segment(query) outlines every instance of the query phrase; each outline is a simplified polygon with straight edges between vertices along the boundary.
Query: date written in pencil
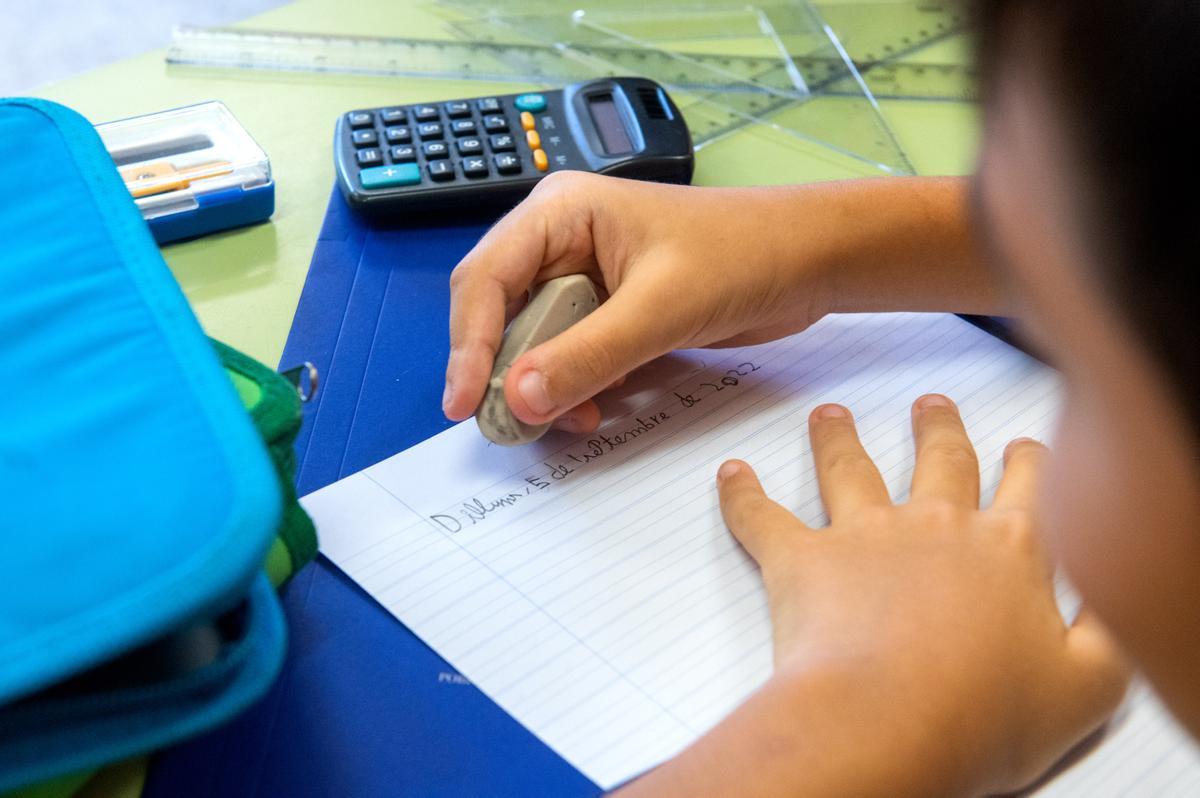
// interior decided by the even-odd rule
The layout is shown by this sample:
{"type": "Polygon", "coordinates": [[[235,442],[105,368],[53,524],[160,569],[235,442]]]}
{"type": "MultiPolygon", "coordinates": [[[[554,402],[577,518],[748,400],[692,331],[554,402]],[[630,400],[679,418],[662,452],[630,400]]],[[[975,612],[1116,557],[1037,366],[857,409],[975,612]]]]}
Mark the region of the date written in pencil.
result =
{"type": "Polygon", "coordinates": [[[696,391],[692,393],[684,394],[673,392],[684,408],[691,408],[707,397],[725,389],[737,386],[740,382],[739,378],[744,377],[760,369],[760,367],[751,362],[744,362],[733,368],[726,370],[725,374],[716,382],[706,382],[700,383],[696,391]]]}
{"type": "Polygon", "coordinates": [[[666,425],[680,412],[691,409],[716,393],[738,386],[741,378],[759,370],[759,366],[751,362],[744,362],[725,371],[716,381],[700,383],[694,391],[687,393],[673,392],[682,410],[670,412],[666,410],[635,417],[634,424],[629,424],[623,429],[597,434],[565,452],[563,459],[556,463],[542,462],[543,469],[525,478],[520,486],[505,493],[486,498],[475,497],[461,503],[452,513],[431,515],[430,520],[446,531],[454,533],[479,523],[502,509],[516,505],[527,497],[544,490],[574,474],[579,468],[590,464],[640,437],[652,435],[666,425]]]}

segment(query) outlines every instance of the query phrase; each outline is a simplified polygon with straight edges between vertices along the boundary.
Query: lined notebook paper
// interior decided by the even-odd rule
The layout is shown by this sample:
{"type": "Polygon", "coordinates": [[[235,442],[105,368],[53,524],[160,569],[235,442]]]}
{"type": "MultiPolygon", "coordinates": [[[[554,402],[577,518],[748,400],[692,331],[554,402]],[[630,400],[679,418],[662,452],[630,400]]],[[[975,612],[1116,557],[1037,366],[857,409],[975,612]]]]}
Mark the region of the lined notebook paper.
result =
{"type": "MultiPolygon", "coordinates": [[[[621,392],[602,400],[606,423],[598,433],[576,437],[554,432],[531,446],[509,449],[490,444],[467,422],[303,499],[317,523],[324,553],[498,704],[596,783],[608,789],[660,763],[710,728],[768,678],[771,670],[771,627],[758,568],[725,529],[717,505],[713,475],[723,460],[738,456],[755,466],[769,494],[814,527],[825,524],[807,441],[806,416],[818,402],[841,402],[854,410],[862,438],[897,500],[905,500],[913,462],[909,406],[921,392],[942,392],[957,400],[981,460],[985,504],[996,488],[1005,443],[1017,436],[1047,437],[1057,409],[1059,389],[1054,372],[951,315],[892,314],[829,317],[803,334],[751,348],[675,353],[635,373],[621,392]]],[[[1199,794],[1200,766],[1195,751],[1144,690],[1127,705],[1108,741],[1046,785],[1047,793],[1099,795],[1141,793],[1141,783],[1158,785],[1150,794],[1199,794]]]]}

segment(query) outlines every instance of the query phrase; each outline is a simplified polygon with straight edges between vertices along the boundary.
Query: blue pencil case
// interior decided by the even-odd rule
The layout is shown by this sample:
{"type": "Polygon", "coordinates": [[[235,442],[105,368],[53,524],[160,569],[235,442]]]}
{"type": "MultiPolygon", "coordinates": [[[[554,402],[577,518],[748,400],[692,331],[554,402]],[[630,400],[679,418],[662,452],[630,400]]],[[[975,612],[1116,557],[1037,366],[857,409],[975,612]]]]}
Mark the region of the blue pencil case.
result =
{"type": "Polygon", "coordinates": [[[285,644],[281,613],[261,566],[280,519],[279,479],[246,411],[182,295],[96,132],[83,117],[51,102],[0,99],[0,242],[0,370],[8,382],[0,401],[0,793],[160,747],[229,719],[265,691],[280,665],[285,644]]]}

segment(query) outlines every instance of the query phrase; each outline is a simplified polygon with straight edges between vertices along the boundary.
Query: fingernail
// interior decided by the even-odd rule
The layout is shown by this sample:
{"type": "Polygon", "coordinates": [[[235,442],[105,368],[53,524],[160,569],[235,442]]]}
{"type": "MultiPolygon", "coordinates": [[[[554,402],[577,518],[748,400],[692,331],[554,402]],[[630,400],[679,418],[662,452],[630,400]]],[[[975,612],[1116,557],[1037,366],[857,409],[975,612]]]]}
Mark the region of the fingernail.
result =
{"type": "Polygon", "coordinates": [[[821,406],[817,409],[815,414],[818,419],[837,419],[846,418],[849,414],[848,410],[843,406],[835,404],[827,404],[821,406]]]}
{"type": "Polygon", "coordinates": [[[443,412],[448,414],[450,406],[453,400],[454,393],[452,384],[447,380],[444,390],[442,400],[442,406],[443,412]]]}
{"type": "Polygon", "coordinates": [[[555,410],[555,405],[548,395],[545,376],[540,372],[535,370],[530,370],[520,377],[517,384],[518,393],[533,412],[539,415],[547,415],[555,410]]]}
{"type": "Polygon", "coordinates": [[[1026,443],[1036,443],[1036,440],[1029,437],[1021,437],[1013,440],[1008,443],[1004,451],[1003,456],[1005,460],[1009,459],[1012,453],[1017,447],[1026,443]]]}
{"type": "Polygon", "coordinates": [[[724,481],[734,476],[740,472],[742,468],[741,463],[734,461],[727,461],[720,466],[717,473],[717,477],[719,481],[724,481]]]}
{"type": "Polygon", "coordinates": [[[936,394],[929,394],[919,398],[915,404],[918,410],[923,410],[935,408],[941,408],[954,407],[953,402],[944,395],[936,394]]]}

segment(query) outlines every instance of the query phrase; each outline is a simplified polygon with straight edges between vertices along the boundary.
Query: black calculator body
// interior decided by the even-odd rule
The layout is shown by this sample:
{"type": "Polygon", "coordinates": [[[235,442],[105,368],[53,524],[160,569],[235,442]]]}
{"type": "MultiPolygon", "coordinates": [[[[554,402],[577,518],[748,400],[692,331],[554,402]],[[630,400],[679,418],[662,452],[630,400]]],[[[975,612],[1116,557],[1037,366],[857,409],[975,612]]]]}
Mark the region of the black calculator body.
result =
{"type": "Polygon", "coordinates": [[[686,122],[669,96],[657,83],[643,78],[617,77],[572,84],[560,90],[474,98],[352,111],[339,118],[335,136],[335,166],[340,187],[352,207],[374,212],[439,209],[484,204],[514,204],[527,194],[541,178],[553,171],[576,170],[670,183],[690,183],[695,158],[686,122]]]}

